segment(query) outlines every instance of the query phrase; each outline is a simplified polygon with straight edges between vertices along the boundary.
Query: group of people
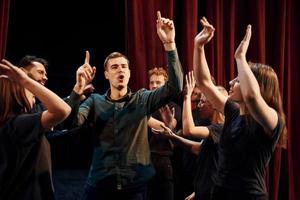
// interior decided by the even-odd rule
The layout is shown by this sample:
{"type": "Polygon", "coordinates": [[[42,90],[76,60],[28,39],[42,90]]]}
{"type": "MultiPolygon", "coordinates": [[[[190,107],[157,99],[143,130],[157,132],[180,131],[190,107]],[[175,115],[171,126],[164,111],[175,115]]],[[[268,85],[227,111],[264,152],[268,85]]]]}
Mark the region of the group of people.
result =
{"type": "Polygon", "coordinates": [[[158,199],[174,199],[172,156],[174,147],[181,147],[197,155],[198,162],[194,176],[194,192],[185,199],[235,199],[264,200],[268,198],[264,177],[268,163],[276,146],[285,133],[285,121],[277,77],[272,68],[263,64],[247,62],[246,55],[251,36],[251,26],[248,25],[245,36],[234,54],[239,75],[230,84],[229,95],[223,87],[214,84],[206,61],[204,47],[213,37],[215,29],[205,18],[200,19],[203,29],[194,39],[194,69],[185,76],[186,82],[185,90],[183,92],[183,82],[184,78],[175,43],[175,27],[172,20],[161,17],[158,11],[156,25],[157,33],[165,49],[167,60],[167,70],[156,68],[149,71],[149,90],[143,88],[133,93],[128,86],[130,75],[129,61],[126,56],[118,52],[114,52],[107,56],[104,62],[104,74],[111,87],[102,95],[93,93],[85,99],[85,91],[90,89],[90,85],[96,73],[96,67],[89,65],[90,55],[86,52],[85,60],[76,73],[76,82],[70,96],[63,100],[44,86],[47,80],[46,61],[35,57],[20,62],[18,67],[3,59],[0,64],[0,200],[13,199],[55,199],[52,180],[50,148],[46,138],[53,128],[63,122],[63,127],[69,129],[90,123],[94,141],[94,152],[82,199],[92,200],[101,199],[122,199],[135,200],[158,199]],[[199,125],[194,123],[192,108],[192,94],[197,89],[202,90],[199,105],[201,119],[208,122],[199,125]],[[184,95],[183,105],[177,105],[178,95],[184,95]],[[40,102],[37,107],[36,97],[40,102]],[[203,138],[195,141],[194,138],[203,138]]]}

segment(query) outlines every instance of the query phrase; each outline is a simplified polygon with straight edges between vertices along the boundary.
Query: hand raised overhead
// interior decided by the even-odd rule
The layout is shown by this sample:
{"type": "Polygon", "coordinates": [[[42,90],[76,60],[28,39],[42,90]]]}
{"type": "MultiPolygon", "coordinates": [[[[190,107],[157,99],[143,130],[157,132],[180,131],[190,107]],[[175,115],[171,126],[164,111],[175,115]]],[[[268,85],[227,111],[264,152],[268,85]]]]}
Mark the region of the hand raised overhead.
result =
{"type": "Polygon", "coordinates": [[[194,41],[197,46],[200,47],[204,46],[206,44],[211,40],[214,35],[215,28],[209,23],[205,17],[203,17],[200,21],[203,27],[202,31],[196,36],[194,41]]]}
{"type": "Polygon", "coordinates": [[[175,29],[174,25],[173,20],[171,20],[167,18],[162,18],[160,12],[161,11],[157,11],[157,18],[156,23],[157,33],[160,39],[163,43],[174,43],[175,41],[175,29]]]}
{"type": "Polygon", "coordinates": [[[238,47],[235,52],[235,58],[237,59],[242,58],[246,58],[246,54],[249,46],[249,44],[251,37],[252,33],[252,29],[251,25],[248,25],[246,31],[245,35],[243,39],[238,47]]]}
{"type": "Polygon", "coordinates": [[[74,88],[75,92],[79,93],[77,94],[82,94],[84,90],[85,87],[92,81],[94,77],[96,72],[96,68],[95,66],[91,67],[89,61],[90,63],[90,55],[88,51],[86,51],[86,53],[85,60],[83,65],[79,67],[76,73],[76,84],[74,88]]]}
{"type": "Polygon", "coordinates": [[[23,70],[4,59],[0,61],[0,76],[6,76],[12,80],[21,83],[25,80],[29,78],[25,72],[23,70]]]}

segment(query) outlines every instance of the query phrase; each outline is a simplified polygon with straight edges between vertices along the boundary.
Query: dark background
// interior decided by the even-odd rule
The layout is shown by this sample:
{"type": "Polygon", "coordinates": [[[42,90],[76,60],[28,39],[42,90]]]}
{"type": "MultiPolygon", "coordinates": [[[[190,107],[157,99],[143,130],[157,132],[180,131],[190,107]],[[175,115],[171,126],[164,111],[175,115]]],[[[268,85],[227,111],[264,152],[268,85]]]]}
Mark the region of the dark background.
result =
{"type": "MultiPolygon", "coordinates": [[[[83,64],[85,56],[85,51],[89,50],[91,57],[90,64],[97,66],[97,73],[93,83],[96,89],[96,92],[103,93],[109,86],[103,75],[103,61],[108,54],[114,51],[125,53],[125,37],[124,26],[125,5],[124,1],[117,0],[101,1],[81,1],[45,0],[41,1],[33,0],[20,1],[20,0],[11,1],[6,57],[14,63],[16,63],[25,55],[34,55],[44,58],[49,62],[48,77],[49,79],[46,86],[62,97],[68,96],[71,91],[76,80],[76,69],[83,64]]],[[[91,133],[85,129],[81,130],[71,134],[50,140],[51,144],[53,169],[67,169],[88,168],[90,161],[92,149],[91,133]]]]}
{"type": "Polygon", "coordinates": [[[47,74],[49,79],[47,86],[56,92],[60,95],[65,96],[69,94],[75,82],[75,76],[76,70],[84,61],[85,55],[85,51],[89,49],[91,56],[91,65],[97,66],[97,75],[94,83],[97,91],[101,92],[108,87],[108,82],[103,80],[103,60],[110,52],[117,51],[124,53],[125,49],[125,43],[124,20],[125,5],[124,1],[117,0],[101,1],[79,1],[47,0],[40,1],[36,0],[28,0],[24,1],[18,0],[11,1],[6,57],[14,62],[16,62],[26,54],[30,54],[45,58],[51,64],[47,74]]]}

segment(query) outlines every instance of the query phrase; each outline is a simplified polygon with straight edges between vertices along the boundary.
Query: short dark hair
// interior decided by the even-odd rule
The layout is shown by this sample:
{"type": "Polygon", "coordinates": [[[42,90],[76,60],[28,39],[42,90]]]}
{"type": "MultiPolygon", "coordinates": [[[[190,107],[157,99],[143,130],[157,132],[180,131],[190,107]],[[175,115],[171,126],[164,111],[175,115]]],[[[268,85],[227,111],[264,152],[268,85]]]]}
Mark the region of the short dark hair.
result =
{"type": "Polygon", "coordinates": [[[117,52],[112,52],[114,53],[109,54],[106,58],[104,62],[104,67],[105,71],[107,68],[107,64],[110,59],[121,57],[125,58],[127,61],[129,66],[129,61],[127,57],[121,53],[117,52]]]}
{"type": "Polygon", "coordinates": [[[44,65],[44,66],[47,70],[49,65],[48,63],[45,59],[30,55],[27,55],[22,58],[21,59],[18,64],[18,67],[22,67],[25,68],[29,67],[32,63],[33,62],[38,62],[44,65]]]}

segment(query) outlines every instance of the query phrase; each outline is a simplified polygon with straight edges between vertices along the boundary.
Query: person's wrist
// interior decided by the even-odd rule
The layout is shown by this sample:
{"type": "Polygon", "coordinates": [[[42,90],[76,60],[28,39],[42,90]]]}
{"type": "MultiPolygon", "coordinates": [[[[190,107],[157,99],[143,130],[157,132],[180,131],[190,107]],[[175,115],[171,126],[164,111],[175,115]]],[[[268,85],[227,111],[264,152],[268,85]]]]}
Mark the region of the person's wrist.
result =
{"type": "Polygon", "coordinates": [[[163,41],[163,44],[170,44],[175,43],[175,41],[163,41]]]}
{"type": "Polygon", "coordinates": [[[175,50],[176,49],[176,45],[174,41],[165,41],[164,43],[163,41],[164,49],[167,51],[175,50]]]}
{"type": "Polygon", "coordinates": [[[75,92],[80,95],[82,95],[84,90],[84,87],[81,85],[77,83],[76,83],[73,89],[74,91],[75,92]]]}

